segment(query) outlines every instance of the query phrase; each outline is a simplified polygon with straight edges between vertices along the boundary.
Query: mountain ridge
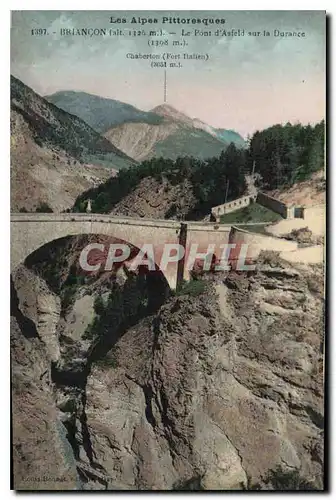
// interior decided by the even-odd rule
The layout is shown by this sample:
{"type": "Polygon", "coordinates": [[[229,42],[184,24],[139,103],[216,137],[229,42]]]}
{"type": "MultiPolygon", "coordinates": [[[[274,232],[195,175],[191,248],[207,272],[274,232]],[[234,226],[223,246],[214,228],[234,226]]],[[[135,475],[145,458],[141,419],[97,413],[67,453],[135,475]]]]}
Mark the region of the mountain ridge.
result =
{"type": "Polygon", "coordinates": [[[171,119],[182,122],[191,126],[195,128],[204,130],[215,137],[226,142],[233,142],[236,146],[241,147],[245,147],[246,143],[243,137],[239,133],[232,129],[216,128],[197,118],[191,118],[186,114],[178,110],[170,104],[165,103],[154,107],[156,108],[151,109],[151,112],[155,113],[167,119],[171,119]]]}
{"type": "Polygon", "coordinates": [[[45,96],[45,99],[58,107],[79,117],[87,123],[95,130],[101,134],[113,126],[129,121],[158,120],[158,116],[154,115],[151,111],[147,112],[139,109],[132,105],[116,99],[107,98],[86,92],[69,90],[67,91],[59,91],[53,94],[45,96]]]}
{"type": "Polygon", "coordinates": [[[134,161],[128,157],[76,116],[70,114],[50,103],[15,77],[11,76],[11,207],[12,211],[34,211],[42,204],[52,210],[59,211],[69,208],[80,193],[99,184],[116,173],[116,169],[133,165],[134,161]]]}
{"type": "Polygon", "coordinates": [[[242,149],[245,145],[245,141],[235,131],[229,131],[227,137],[224,129],[220,129],[218,134],[214,128],[196,118],[191,118],[166,102],[150,110],[164,120],[157,124],[142,122],[127,122],[113,127],[104,134],[109,140],[128,155],[138,161],[142,161],[157,157],[174,160],[182,156],[192,156],[201,160],[214,156],[218,156],[232,142],[242,149]]]}
{"type": "Polygon", "coordinates": [[[231,130],[217,129],[196,118],[192,118],[167,103],[160,104],[149,111],[143,111],[129,104],[120,101],[82,92],[70,91],[59,91],[54,94],[46,96],[48,100],[63,109],[77,115],[93,127],[126,154],[138,161],[161,156],[174,159],[178,156],[194,156],[201,159],[217,155],[232,142],[238,147],[245,148],[245,141],[238,133],[231,130]]]}
{"type": "Polygon", "coordinates": [[[150,110],[151,112],[156,114],[165,118],[183,121],[187,122],[193,120],[189,116],[173,107],[173,106],[166,103],[164,103],[157,106],[156,106],[150,110]]]}
{"type": "Polygon", "coordinates": [[[90,127],[89,125],[78,117],[67,112],[46,100],[17,78],[11,75],[11,109],[21,114],[29,125],[36,139],[40,144],[47,143],[54,147],[62,149],[76,158],[81,159],[86,155],[111,155],[111,159],[122,159],[131,164],[132,160],[125,154],[90,127]]]}

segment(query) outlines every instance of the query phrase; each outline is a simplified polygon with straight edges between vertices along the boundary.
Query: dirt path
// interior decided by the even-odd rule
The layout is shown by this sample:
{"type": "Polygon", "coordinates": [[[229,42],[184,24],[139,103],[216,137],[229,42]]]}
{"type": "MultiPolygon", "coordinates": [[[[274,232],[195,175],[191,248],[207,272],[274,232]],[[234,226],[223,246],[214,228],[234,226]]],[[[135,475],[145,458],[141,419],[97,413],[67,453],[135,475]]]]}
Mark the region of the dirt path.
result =
{"type": "Polygon", "coordinates": [[[294,251],[290,252],[281,252],[280,257],[290,262],[302,263],[309,264],[316,264],[324,262],[324,245],[316,245],[311,247],[300,248],[294,251]]]}
{"type": "MultiPolygon", "coordinates": [[[[326,232],[326,221],[325,219],[326,205],[316,205],[305,209],[305,219],[290,219],[282,220],[274,225],[265,227],[265,231],[273,236],[282,237],[288,234],[295,229],[307,228],[312,232],[314,236],[324,236],[326,232]]],[[[313,246],[302,248],[292,251],[284,251],[280,253],[280,257],[290,262],[310,264],[322,263],[324,259],[324,245],[313,245],[313,246]]]]}
{"type": "Polygon", "coordinates": [[[289,233],[294,229],[298,229],[307,227],[311,230],[314,235],[320,236],[325,234],[325,212],[326,208],[325,205],[318,205],[318,206],[307,208],[305,211],[305,219],[285,219],[271,226],[266,227],[265,230],[272,235],[281,237],[282,236],[289,233]]]}

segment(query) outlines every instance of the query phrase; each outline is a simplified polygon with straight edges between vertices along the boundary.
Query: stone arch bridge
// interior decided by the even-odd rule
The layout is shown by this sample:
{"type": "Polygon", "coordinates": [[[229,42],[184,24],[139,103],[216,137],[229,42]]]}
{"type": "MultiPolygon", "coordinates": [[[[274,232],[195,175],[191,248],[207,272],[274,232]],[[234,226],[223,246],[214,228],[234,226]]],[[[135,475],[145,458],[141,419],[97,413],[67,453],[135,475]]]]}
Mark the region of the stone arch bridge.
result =
{"type": "MultiPolygon", "coordinates": [[[[161,255],[165,244],[181,244],[187,251],[192,244],[198,244],[198,252],[205,252],[210,244],[215,247],[217,258],[222,254],[217,252],[223,244],[234,243],[238,247],[243,244],[248,244],[247,258],[254,259],[258,256],[261,250],[292,251],[297,248],[297,243],[266,235],[250,232],[239,228],[240,223],[234,226],[214,223],[202,222],[147,219],[114,216],[103,214],[51,214],[21,213],[11,215],[11,272],[32,253],[41,247],[51,242],[67,236],[92,235],[104,235],[120,239],[140,249],[145,244],[151,244],[160,251],[154,256],[161,255]]],[[[165,277],[171,288],[175,288],[182,279],[189,279],[189,272],[186,268],[184,258],[178,262],[171,262],[163,272],[165,277]]],[[[257,224],[266,225],[265,221],[257,224]]],[[[154,262],[159,266],[160,260],[154,262]]]]}
{"type": "MultiPolygon", "coordinates": [[[[228,242],[231,226],[220,225],[213,223],[191,222],[182,222],[170,220],[164,220],[144,219],[97,214],[50,214],[20,213],[11,215],[11,267],[12,271],[32,253],[44,245],[58,239],[69,236],[88,234],[106,235],[120,239],[139,248],[149,243],[156,247],[162,248],[165,243],[179,243],[185,247],[194,243],[206,248],[210,244],[220,245],[228,242]]],[[[184,277],[188,280],[188,274],[182,262],[178,263],[170,263],[164,273],[171,288],[175,288],[178,281],[184,277]]]]}

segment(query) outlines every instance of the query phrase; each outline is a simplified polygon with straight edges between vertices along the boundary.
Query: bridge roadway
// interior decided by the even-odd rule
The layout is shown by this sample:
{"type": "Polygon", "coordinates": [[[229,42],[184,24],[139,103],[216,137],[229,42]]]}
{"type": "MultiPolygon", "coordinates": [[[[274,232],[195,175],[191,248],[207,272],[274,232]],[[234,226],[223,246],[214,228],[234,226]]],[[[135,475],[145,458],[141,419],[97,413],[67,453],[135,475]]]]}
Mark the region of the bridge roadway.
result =
{"type": "MultiPolygon", "coordinates": [[[[146,244],[150,243],[160,250],[157,255],[161,255],[165,243],[179,243],[186,247],[196,242],[201,250],[205,251],[209,244],[221,245],[229,242],[231,226],[212,222],[183,221],[160,219],[151,219],[113,216],[104,214],[54,213],[47,214],[31,213],[11,213],[11,272],[34,251],[46,244],[63,237],[87,234],[105,235],[118,238],[139,248],[146,244]]],[[[182,264],[170,263],[164,273],[170,287],[175,288],[178,280],[184,278],[188,280],[189,274],[182,264]]]]}

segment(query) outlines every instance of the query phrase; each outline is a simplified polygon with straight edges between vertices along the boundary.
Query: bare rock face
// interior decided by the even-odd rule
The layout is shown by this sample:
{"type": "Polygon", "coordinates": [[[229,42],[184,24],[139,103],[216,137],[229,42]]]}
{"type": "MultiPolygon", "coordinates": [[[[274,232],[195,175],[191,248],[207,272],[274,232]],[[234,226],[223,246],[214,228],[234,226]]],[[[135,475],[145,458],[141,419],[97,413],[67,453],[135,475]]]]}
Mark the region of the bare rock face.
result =
{"type": "MultiPolygon", "coordinates": [[[[70,324],[63,317],[54,336],[61,345],[57,366],[63,366],[62,380],[51,369],[51,387],[38,379],[51,363],[52,356],[46,336],[27,336],[27,326],[22,319],[30,316],[35,325],[39,324],[33,305],[23,312],[14,331],[13,382],[27,384],[19,400],[14,393],[15,446],[22,446],[14,459],[17,477],[21,477],[26,463],[36,467],[43,454],[47,436],[57,425],[63,426],[71,452],[72,469],[66,469],[77,489],[161,490],[319,489],[323,488],[323,332],[323,276],[321,268],[300,268],[277,262],[263,265],[258,271],[249,274],[232,272],[205,281],[205,291],[195,296],[185,294],[171,297],[159,310],[128,325],[112,345],[100,341],[100,350],[87,348],[80,333],[84,307],[90,308],[80,297],[68,313],[70,324]],[[37,425],[35,451],[19,429],[26,420],[37,425]],[[73,358],[81,358],[84,367],[81,379],[73,377],[73,364],[63,362],[70,352],[73,358]],[[20,405],[30,396],[32,383],[37,385],[24,416],[20,405]],[[22,369],[36,359],[27,372],[22,369]],[[48,421],[42,433],[42,422],[48,421]],[[43,417],[36,411],[43,409],[43,417]]],[[[67,451],[61,451],[59,432],[54,434],[53,470],[65,470],[67,451]]]]}
{"type": "Polygon", "coordinates": [[[70,208],[81,193],[86,190],[95,187],[109,178],[116,175],[117,170],[89,163],[81,163],[75,158],[67,154],[62,150],[53,149],[36,143],[31,130],[21,115],[14,110],[11,110],[11,212],[23,211],[35,211],[41,202],[47,203],[55,213],[70,208]]]}
{"type": "Polygon", "coordinates": [[[115,206],[111,212],[114,215],[119,215],[152,218],[180,218],[188,214],[190,210],[194,209],[197,201],[193,193],[192,185],[187,179],[180,184],[174,185],[167,180],[160,182],[153,178],[148,177],[141,180],[139,184],[132,193],[126,196],[118,203],[115,206]]]}
{"type": "Polygon", "coordinates": [[[54,293],[50,289],[44,280],[26,267],[21,266],[16,269],[13,275],[14,282],[16,283],[16,288],[18,301],[22,315],[30,320],[36,329],[36,333],[43,343],[47,351],[51,361],[57,361],[60,357],[59,345],[56,333],[61,307],[61,302],[59,297],[54,293]]]}
{"type": "Polygon", "coordinates": [[[87,420],[97,460],[104,468],[111,484],[126,489],[180,489],[186,486],[198,489],[274,488],[274,482],[282,473],[289,489],[292,476],[297,475],[297,488],[322,488],[321,461],[312,450],[323,445],[323,389],[320,344],[322,336],[322,299],[309,291],[305,277],[294,269],[270,269],[253,276],[230,275],[224,282],[218,283],[210,296],[197,299],[176,298],[164,306],[150,325],[146,322],[127,332],[113,349],[117,367],[111,369],[93,368],[87,382],[87,420]],[[271,304],[269,290],[273,290],[271,304]]]}
{"type": "MultiPolygon", "coordinates": [[[[51,360],[58,354],[54,347],[56,340],[53,331],[54,323],[53,318],[57,311],[57,306],[55,301],[55,309],[50,308],[48,320],[45,308],[41,314],[49,324],[50,331],[54,337],[54,342],[50,342],[38,318],[38,304],[30,304],[22,302],[12,286],[11,309],[11,350],[12,384],[13,466],[14,486],[15,490],[76,490],[80,485],[72,449],[67,437],[67,432],[60,420],[54,398],[52,381],[50,372],[51,360]]],[[[16,276],[16,287],[20,288],[19,282],[24,286],[28,285],[25,279],[29,273],[21,269],[16,276]]],[[[41,281],[37,280],[36,286],[42,285],[41,281]]]]}

